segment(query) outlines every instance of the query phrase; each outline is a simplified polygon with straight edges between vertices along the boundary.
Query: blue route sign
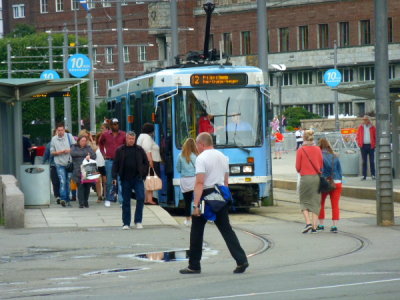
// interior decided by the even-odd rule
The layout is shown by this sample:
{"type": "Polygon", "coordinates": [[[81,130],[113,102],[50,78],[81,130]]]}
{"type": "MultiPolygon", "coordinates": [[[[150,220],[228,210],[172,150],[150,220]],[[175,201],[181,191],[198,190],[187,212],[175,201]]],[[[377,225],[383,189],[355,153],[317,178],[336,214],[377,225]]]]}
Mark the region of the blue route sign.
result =
{"type": "Polygon", "coordinates": [[[56,71],[52,70],[46,70],[42,72],[40,76],[41,79],[59,79],[60,77],[58,73],[56,71]]]}
{"type": "Polygon", "coordinates": [[[336,69],[328,69],[324,74],[324,80],[327,85],[331,87],[335,87],[339,85],[341,83],[342,77],[341,73],[336,69]]]}
{"type": "Polygon", "coordinates": [[[83,77],[89,74],[92,68],[90,60],[86,55],[80,54],[75,54],[68,59],[67,66],[68,72],[73,76],[79,78],[83,77]]]}

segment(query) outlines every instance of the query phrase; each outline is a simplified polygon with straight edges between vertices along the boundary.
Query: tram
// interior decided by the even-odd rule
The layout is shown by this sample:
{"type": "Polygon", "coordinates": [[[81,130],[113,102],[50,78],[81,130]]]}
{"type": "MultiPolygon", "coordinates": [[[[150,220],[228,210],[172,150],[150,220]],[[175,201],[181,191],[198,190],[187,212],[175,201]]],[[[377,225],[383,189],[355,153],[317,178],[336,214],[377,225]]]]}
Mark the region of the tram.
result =
{"type": "Polygon", "coordinates": [[[121,130],[133,130],[140,135],[142,125],[147,122],[155,123],[155,141],[159,144],[163,162],[161,166],[163,189],[157,192],[158,201],[161,206],[175,208],[184,206],[183,196],[180,190],[180,176],[175,166],[184,141],[189,137],[195,138],[199,132],[206,131],[213,135],[214,147],[229,158],[229,186],[233,195],[233,208],[248,208],[261,205],[261,201],[270,201],[272,189],[271,182],[270,140],[267,133],[269,98],[262,71],[256,67],[246,66],[211,65],[171,68],[143,75],[109,87],[107,101],[109,116],[119,118],[121,130]]]}

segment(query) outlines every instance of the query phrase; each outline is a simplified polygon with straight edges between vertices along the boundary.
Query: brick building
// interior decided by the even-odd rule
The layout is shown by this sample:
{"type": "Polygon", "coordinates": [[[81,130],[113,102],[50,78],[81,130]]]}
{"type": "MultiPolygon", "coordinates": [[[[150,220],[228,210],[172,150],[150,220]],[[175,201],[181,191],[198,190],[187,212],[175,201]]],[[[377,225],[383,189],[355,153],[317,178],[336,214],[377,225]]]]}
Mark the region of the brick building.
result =
{"type": "MultiPolygon", "coordinates": [[[[282,102],[284,106],[302,106],[315,113],[325,116],[334,114],[333,93],[323,82],[323,73],[328,69],[333,67],[333,53],[334,41],[337,42],[338,67],[343,77],[342,86],[372,81],[374,77],[374,0],[287,0],[268,0],[267,4],[269,64],[285,64],[287,69],[282,75],[282,102]]],[[[170,15],[168,2],[145,2],[122,0],[123,17],[124,37],[124,55],[126,78],[134,77],[142,72],[167,65],[170,51],[170,15]]],[[[230,56],[231,61],[235,64],[257,65],[257,0],[215,0],[216,8],[212,19],[210,47],[218,48],[219,41],[223,41],[223,51],[230,56]]],[[[80,8],[77,0],[3,0],[5,33],[9,32],[18,22],[34,24],[38,30],[63,30],[64,22],[70,31],[74,30],[74,8],[79,7],[77,13],[77,22],[80,30],[86,29],[86,12],[80,8]]],[[[96,93],[100,98],[105,96],[107,86],[118,82],[117,63],[116,32],[111,30],[116,28],[115,13],[115,1],[100,0],[91,2],[93,19],[94,39],[96,59],[95,83],[96,93]]],[[[183,55],[192,50],[202,50],[204,39],[205,14],[202,8],[203,0],[178,0],[179,53],[183,55]]],[[[389,40],[390,78],[395,78],[399,72],[400,50],[400,1],[389,0],[388,36],[389,40]]],[[[374,111],[374,102],[363,98],[339,94],[339,113],[360,115],[374,111]]],[[[270,82],[273,102],[277,103],[278,96],[277,78],[271,67],[270,82]]]]}

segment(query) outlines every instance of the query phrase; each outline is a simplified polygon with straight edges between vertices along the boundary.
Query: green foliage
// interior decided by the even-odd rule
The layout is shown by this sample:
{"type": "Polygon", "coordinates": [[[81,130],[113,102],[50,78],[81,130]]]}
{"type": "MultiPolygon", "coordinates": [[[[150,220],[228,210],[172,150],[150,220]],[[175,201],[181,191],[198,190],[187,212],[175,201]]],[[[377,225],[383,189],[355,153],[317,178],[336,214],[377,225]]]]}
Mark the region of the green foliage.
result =
{"type": "Polygon", "coordinates": [[[300,120],[305,119],[316,119],[320,118],[320,116],[316,114],[314,114],[306,110],[305,108],[301,107],[291,107],[286,109],[283,113],[286,117],[287,118],[288,126],[297,127],[301,126],[300,120]]]}
{"type": "Polygon", "coordinates": [[[294,131],[294,127],[289,125],[286,127],[286,131],[290,132],[294,131]]]}
{"type": "Polygon", "coordinates": [[[99,131],[100,127],[100,126],[104,121],[104,117],[107,117],[108,113],[107,107],[107,103],[106,101],[102,101],[99,105],[96,106],[96,117],[97,131],[99,131]]]}
{"type": "MultiPolygon", "coordinates": [[[[48,34],[44,33],[21,35],[21,37],[0,39],[0,61],[7,62],[7,44],[10,44],[12,49],[12,78],[39,78],[41,73],[49,68],[48,56],[49,52],[48,45],[48,34]]],[[[39,98],[34,100],[28,101],[22,103],[23,133],[31,136],[33,142],[42,143],[50,138],[50,98],[39,98]]],[[[63,77],[63,64],[62,49],[64,38],[63,34],[53,34],[53,70],[57,71],[61,78],[63,77]]],[[[75,133],[79,130],[79,126],[77,118],[77,87],[71,88],[71,109],[73,124],[73,132],[75,133]]],[[[87,97],[87,83],[81,85],[81,113],[82,119],[89,119],[89,105],[87,97]]],[[[55,99],[55,115],[56,123],[64,120],[64,102],[62,96],[55,99]]],[[[7,64],[0,64],[0,78],[7,78],[7,64]]],[[[75,42],[75,37],[71,34],[68,38],[68,42],[75,42]]],[[[86,45],[86,39],[80,37],[79,44],[86,45]]],[[[75,54],[76,48],[69,48],[69,54],[75,54]]],[[[80,52],[85,53],[87,49],[81,47],[80,52]]]]}
{"type": "Polygon", "coordinates": [[[10,38],[16,38],[34,34],[36,32],[35,27],[27,24],[16,24],[14,30],[5,37],[10,38]]]}

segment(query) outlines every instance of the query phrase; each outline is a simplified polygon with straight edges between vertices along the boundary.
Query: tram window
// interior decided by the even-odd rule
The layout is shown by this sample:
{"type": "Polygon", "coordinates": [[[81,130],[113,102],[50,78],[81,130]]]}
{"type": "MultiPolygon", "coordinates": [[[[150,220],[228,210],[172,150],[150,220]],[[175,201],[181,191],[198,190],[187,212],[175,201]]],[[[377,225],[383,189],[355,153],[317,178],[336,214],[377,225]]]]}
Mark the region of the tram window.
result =
{"type": "Polygon", "coordinates": [[[142,93],[142,121],[143,123],[150,122],[151,124],[152,120],[152,114],[154,111],[155,110],[154,105],[154,93],[152,92],[148,92],[146,93],[142,93]]]}
{"type": "Polygon", "coordinates": [[[126,121],[127,114],[125,113],[127,112],[126,105],[126,97],[121,97],[121,116],[120,121],[121,123],[120,128],[124,128],[122,129],[127,130],[126,121]]]}
{"type": "Polygon", "coordinates": [[[111,110],[115,110],[116,105],[116,101],[114,99],[111,103],[111,110]]]}

